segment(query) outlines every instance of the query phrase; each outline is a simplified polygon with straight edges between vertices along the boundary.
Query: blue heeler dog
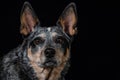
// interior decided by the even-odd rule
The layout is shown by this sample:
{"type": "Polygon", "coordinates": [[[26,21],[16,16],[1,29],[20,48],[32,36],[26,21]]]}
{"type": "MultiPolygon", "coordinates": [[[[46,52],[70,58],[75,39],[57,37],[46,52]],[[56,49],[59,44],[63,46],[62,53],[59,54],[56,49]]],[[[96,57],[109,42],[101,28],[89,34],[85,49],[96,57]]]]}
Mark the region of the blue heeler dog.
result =
{"type": "Polygon", "coordinates": [[[59,18],[56,25],[51,27],[42,27],[40,24],[39,20],[35,14],[32,7],[31,7],[30,3],[26,2],[25,2],[22,9],[21,14],[21,18],[20,16],[21,22],[20,32],[24,37],[24,39],[22,44],[13,50],[3,57],[1,64],[0,76],[0,80],[64,80],[64,76],[66,73],[69,66],[70,52],[71,44],[73,37],[76,33],[77,32],[77,28],[75,27],[77,22],[77,16],[76,7],[74,3],[70,3],[65,9],[62,14],[59,18]]]}

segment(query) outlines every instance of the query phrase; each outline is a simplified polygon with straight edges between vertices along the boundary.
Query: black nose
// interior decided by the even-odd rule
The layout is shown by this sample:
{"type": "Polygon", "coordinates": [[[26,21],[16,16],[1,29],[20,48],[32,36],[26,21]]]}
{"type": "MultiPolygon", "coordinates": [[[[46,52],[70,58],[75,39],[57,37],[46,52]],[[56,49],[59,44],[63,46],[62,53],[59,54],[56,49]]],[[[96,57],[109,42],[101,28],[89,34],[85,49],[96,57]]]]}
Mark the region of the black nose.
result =
{"type": "Polygon", "coordinates": [[[45,51],[45,56],[49,58],[50,58],[54,57],[55,53],[55,50],[51,48],[47,48],[45,51]]]}

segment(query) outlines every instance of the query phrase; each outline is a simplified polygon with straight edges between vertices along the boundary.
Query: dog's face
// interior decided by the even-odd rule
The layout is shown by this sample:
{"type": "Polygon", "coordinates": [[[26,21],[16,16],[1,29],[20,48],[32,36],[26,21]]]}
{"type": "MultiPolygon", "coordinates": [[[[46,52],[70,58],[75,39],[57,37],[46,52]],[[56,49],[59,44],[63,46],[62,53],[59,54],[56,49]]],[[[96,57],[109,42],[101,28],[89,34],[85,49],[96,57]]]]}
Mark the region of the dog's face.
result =
{"type": "Polygon", "coordinates": [[[34,35],[33,33],[33,37],[34,38],[30,39],[29,43],[28,54],[29,59],[37,64],[41,67],[53,67],[58,66],[63,62],[67,61],[67,60],[69,53],[68,53],[70,41],[68,36],[66,36],[58,26],[49,27],[47,28],[38,26],[37,30],[36,31],[34,35]]]}
{"type": "Polygon", "coordinates": [[[44,27],[40,26],[40,24],[39,20],[35,14],[30,4],[29,3],[25,3],[22,10],[21,15],[21,31],[20,31],[25,37],[26,35],[28,40],[27,45],[28,43],[27,52],[28,58],[30,61],[32,65],[38,66],[43,68],[54,67],[60,66],[62,64],[66,62],[69,58],[70,53],[69,53],[71,41],[71,37],[76,33],[76,29],[75,27],[77,20],[75,5],[73,3],[67,6],[60,17],[58,21],[56,26],[48,27],[44,27]]]}

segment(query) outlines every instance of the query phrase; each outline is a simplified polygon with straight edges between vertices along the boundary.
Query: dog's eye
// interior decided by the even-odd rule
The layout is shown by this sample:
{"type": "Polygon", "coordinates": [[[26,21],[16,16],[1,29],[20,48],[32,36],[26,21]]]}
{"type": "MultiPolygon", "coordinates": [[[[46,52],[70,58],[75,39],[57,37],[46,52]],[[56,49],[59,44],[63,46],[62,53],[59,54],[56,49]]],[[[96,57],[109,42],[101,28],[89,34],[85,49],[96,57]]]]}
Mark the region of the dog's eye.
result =
{"type": "Polygon", "coordinates": [[[44,42],[44,39],[40,38],[36,38],[36,40],[35,38],[33,42],[36,46],[37,45],[44,42]]]}
{"type": "Polygon", "coordinates": [[[55,42],[61,44],[65,43],[64,42],[64,39],[61,37],[60,37],[56,39],[55,42]]]}

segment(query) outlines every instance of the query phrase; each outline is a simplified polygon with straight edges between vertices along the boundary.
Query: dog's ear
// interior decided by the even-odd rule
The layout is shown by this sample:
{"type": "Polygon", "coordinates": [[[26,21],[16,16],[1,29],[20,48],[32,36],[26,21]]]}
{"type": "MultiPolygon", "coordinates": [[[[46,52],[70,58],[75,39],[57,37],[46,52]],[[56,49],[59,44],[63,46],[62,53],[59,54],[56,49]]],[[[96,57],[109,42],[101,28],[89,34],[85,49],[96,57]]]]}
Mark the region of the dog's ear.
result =
{"type": "Polygon", "coordinates": [[[30,32],[34,31],[35,26],[38,24],[39,24],[39,20],[35,14],[35,13],[29,2],[25,2],[22,9],[20,19],[21,22],[20,33],[24,35],[25,36],[27,36],[30,32]]]}
{"type": "Polygon", "coordinates": [[[65,31],[64,32],[71,36],[75,35],[77,32],[77,27],[75,27],[77,23],[77,16],[76,7],[75,3],[70,3],[64,10],[62,14],[59,18],[57,24],[61,26],[63,27],[61,28],[65,31]]]}

